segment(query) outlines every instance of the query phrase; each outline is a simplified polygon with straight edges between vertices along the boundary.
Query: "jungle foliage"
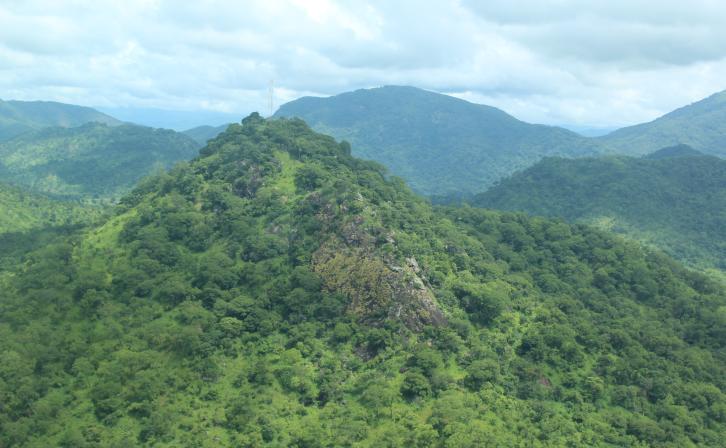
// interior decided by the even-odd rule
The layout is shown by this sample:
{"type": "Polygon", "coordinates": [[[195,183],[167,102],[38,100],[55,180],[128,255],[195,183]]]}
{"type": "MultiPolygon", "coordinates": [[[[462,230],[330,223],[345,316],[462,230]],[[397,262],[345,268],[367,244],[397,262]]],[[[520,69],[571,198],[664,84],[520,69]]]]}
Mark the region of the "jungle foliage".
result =
{"type": "Polygon", "coordinates": [[[667,258],[589,227],[518,214],[469,208],[433,208],[376,164],[351,157],[349,144],[313,132],[301,120],[267,120],[253,114],[212,140],[193,161],[147,179],[122,200],[114,215],[102,224],[29,253],[24,264],[0,287],[0,446],[271,446],[322,447],[342,446],[481,447],[610,446],[657,447],[721,446],[726,434],[726,296],[721,286],[667,258]]]}

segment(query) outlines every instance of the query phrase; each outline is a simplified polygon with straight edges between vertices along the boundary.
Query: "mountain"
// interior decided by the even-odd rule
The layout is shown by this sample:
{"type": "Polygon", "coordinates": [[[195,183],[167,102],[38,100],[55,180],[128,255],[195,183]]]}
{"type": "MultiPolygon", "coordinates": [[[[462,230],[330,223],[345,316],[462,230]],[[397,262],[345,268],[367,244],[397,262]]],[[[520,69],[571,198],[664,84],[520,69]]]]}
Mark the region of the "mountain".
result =
{"type": "Polygon", "coordinates": [[[726,157],[726,90],[692,104],[678,109],[651,122],[620,129],[598,139],[599,141],[620,152],[631,155],[639,155],[646,154],[664,147],[680,144],[686,144],[700,151],[713,155],[726,157]]]}
{"type": "Polygon", "coordinates": [[[726,436],[726,295],[719,285],[669,259],[590,228],[547,219],[468,208],[433,208],[376,163],[352,158],[350,145],[313,132],[300,120],[264,120],[254,113],[210,142],[194,160],[146,180],[122,200],[114,215],[102,224],[27,254],[25,263],[0,285],[0,446],[421,446],[444,447],[505,446],[721,446],[726,436]]]}
{"type": "Polygon", "coordinates": [[[26,133],[6,142],[0,144],[0,180],[28,187],[36,191],[67,197],[91,197],[114,198],[129,190],[141,178],[156,170],[169,167],[178,161],[190,159],[197,154],[199,144],[186,135],[169,130],[150,128],[128,124],[113,126],[97,123],[89,123],[75,128],[46,128],[26,133]]]}
{"type": "Polygon", "coordinates": [[[672,158],[685,157],[704,156],[705,154],[701,152],[696,150],[689,146],[684,144],[681,144],[673,146],[667,147],[646,155],[642,157],[649,159],[657,159],[672,158]]]}
{"type": "Polygon", "coordinates": [[[74,127],[93,122],[102,123],[112,126],[122,124],[119,120],[91,108],[55,102],[39,101],[0,101],[0,142],[10,139],[26,132],[47,127],[74,127]]]}
{"type": "Polygon", "coordinates": [[[566,220],[591,223],[647,242],[694,266],[726,269],[726,160],[711,156],[700,155],[691,148],[680,146],[663,149],[643,158],[616,157],[575,159],[549,158],[505,180],[472,200],[472,204],[496,209],[524,211],[537,215],[562,217],[566,220]]]}
{"type": "Polygon", "coordinates": [[[411,87],[388,86],[374,89],[363,89],[326,98],[305,97],[285,104],[276,112],[275,117],[300,117],[317,130],[351,142],[356,156],[381,162],[394,174],[403,178],[417,191],[426,195],[469,194],[481,192],[497,180],[534,163],[543,157],[556,155],[572,157],[595,154],[604,150],[598,142],[561,128],[525,123],[496,108],[472,103],[456,98],[411,87]]]}
{"type": "Polygon", "coordinates": [[[208,141],[216,137],[220,134],[226,130],[229,124],[225,124],[223,125],[214,127],[206,125],[200,126],[182,131],[182,133],[192,138],[196,141],[201,145],[206,145],[208,141]]]}

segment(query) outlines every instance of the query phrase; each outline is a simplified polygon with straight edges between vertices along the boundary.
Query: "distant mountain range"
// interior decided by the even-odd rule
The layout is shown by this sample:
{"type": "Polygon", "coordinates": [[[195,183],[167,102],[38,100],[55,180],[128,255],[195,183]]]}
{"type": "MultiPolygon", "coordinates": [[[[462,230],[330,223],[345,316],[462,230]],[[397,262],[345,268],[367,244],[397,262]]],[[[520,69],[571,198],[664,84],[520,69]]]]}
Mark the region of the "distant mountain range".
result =
{"type": "Polygon", "coordinates": [[[116,198],[130,189],[140,179],[157,169],[168,168],[176,162],[190,159],[195,156],[200,145],[190,137],[174,131],[127,124],[112,126],[100,123],[89,123],[73,128],[50,127],[28,132],[0,144],[0,180],[29,188],[34,191],[68,197],[116,198]]]}
{"type": "Polygon", "coordinates": [[[726,157],[726,90],[692,104],[678,109],[650,122],[620,129],[597,139],[617,152],[633,155],[642,155],[664,147],[680,144],[686,144],[702,152],[723,157],[726,157]]]}
{"type": "Polygon", "coordinates": [[[326,98],[304,97],[281,106],[274,117],[300,117],[317,130],[351,142],[355,156],[382,162],[392,173],[405,178],[416,191],[429,195],[480,192],[497,180],[532,164],[545,156],[562,156],[573,157],[598,154],[604,151],[604,146],[597,140],[589,139],[563,128],[525,123],[496,108],[472,103],[456,98],[411,87],[388,86],[379,88],[359,90],[326,98]]]}
{"type": "Polygon", "coordinates": [[[726,160],[703,154],[685,145],[663,149],[641,158],[619,156],[613,157],[570,159],[548,158],[521,172],[517,173],[470,201],[475,205],[488,208],[515,211],[524,211],[530,214],[564,218],[569,221],[584,222],[653,244],[693,266],[726,270],[726,166],[726,160]]]}
{"type": "Polygon", "coordinates": [[[621,129],[601,137],[585,137],[562,128],[525,123],[496,108],[471,103],[449,96],[410,87],[388,86],[345,93],[327,98],[305,97],[283,105],[274,116],[279,117],[297,116],[307,121],[314,129],[351,142],[355,155],[383,163],[395,174],[406,179],[415,190],[426,195],[468,195],[482,192],[496,181],[535,163],[543,157],[558,156],[571,158],[604,154],[642,155],[664,147],[685,143],[705,153],[721,156],[726,155],[726,93],[720,93],[666,115],[652,122],[621,129]]]}
{"type": "MultiPolygon", "coordinates": [[[[497,181],[534,164],[543,158],[555,156],[573,158],[609,154],[644,155],[666,146],[685,144],[705,153],[726,156],[726,93],[720,93],[670,113],[652,122],[621,129],[604,136],[587,137],[559,127],[530,124],[519,120],[496,108],[472,103],[449,96],[412,87],[388,86],[345,93],[327,98],[305,97],[283,105],[274,117],[300,117],[317,130],[350,142],[355,155],[382,163],[395,175],[402,177],[417,191],[432,197],[468,197],[484,191],[497,181]]],[[[50,102],[0,101],[0,142],[50,126],[74,127],[93,121],[117,127],[121,121],[93,109],[50,102]]],[[[227,124],[219,126],[199,126],[182,132],[201,146],[227,128],[227,124]]],[[[37,137],[30,135],[13,146],[18,154],[20,144],[37,137]]],[[[178,156],[171,156],[160,164],[167,167],[178,156]]],[[[181,154],[189,153],[182,147],[181,154]]]]}
{"type": "Polygon", "coordinates": [[[225,124],[218,126],[210,126],[206,125],[200,126],[183,131],[182,133],[190,137],[196,141],[201,145],[206,145],[207,142],[213,138],[214,138],[226,130],[229,124],[225,124]]]}
{"type": "Polygon", "coordinates": [[[51,126],[62,127],[73,127],[92,122],[104,123],[111,126],[120,125],[122,122],[110,116],[91,108],[55,102],[37,101],[0,101],[0,142],[5,141],[29,131],[51,126]]]}

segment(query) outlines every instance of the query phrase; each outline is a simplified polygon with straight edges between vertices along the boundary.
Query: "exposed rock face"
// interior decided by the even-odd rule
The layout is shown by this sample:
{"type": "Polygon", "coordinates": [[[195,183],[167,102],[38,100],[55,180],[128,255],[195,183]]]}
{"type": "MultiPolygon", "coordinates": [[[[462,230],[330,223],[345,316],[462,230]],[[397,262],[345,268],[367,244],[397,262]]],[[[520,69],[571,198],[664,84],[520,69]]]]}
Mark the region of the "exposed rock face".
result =
{"type": "Polygon", "coordinates": [[[379,257],[358,247],[352,247],[331,243],[322,246],[313,256],[313,270],[322,278],[325,289],[344,295],[349,301],[348,312],[356,316],[360,321],[375,325],[389,319],[400,320],[411,330],[420,330],[423,326],[444,324],[446,319],[436,304],[435,297],[410,263],[402,268],[390,267],[379,257]]]}

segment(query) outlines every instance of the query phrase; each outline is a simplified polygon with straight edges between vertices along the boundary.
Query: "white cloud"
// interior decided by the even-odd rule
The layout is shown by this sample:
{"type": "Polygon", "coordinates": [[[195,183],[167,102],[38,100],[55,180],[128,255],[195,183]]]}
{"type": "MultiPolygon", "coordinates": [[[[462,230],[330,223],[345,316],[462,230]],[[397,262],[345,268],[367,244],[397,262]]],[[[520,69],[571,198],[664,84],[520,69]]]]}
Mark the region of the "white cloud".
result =
{"type": "Polygon", "coordinates": [[[145,107],[181,110],[203,109],[245,114],[253,110],[267,111],[268,80],[275,79],[277,104],[307,94],[327,95],[358,88],[390,84],[414,85],[497,106],[527,121],[604,126],[622,125],[647,120],[726,87],[726,46],[726,7],[716,1],[632,1],[617,0],[584,2],[572,0],[531,1],[377,1],[287,0],[266,1],[206,0],[179,2],[170,0],[76,1],[38,0],[23,1],[0,0],[0,98],[49,99],[107,107],[145,107]]]}

